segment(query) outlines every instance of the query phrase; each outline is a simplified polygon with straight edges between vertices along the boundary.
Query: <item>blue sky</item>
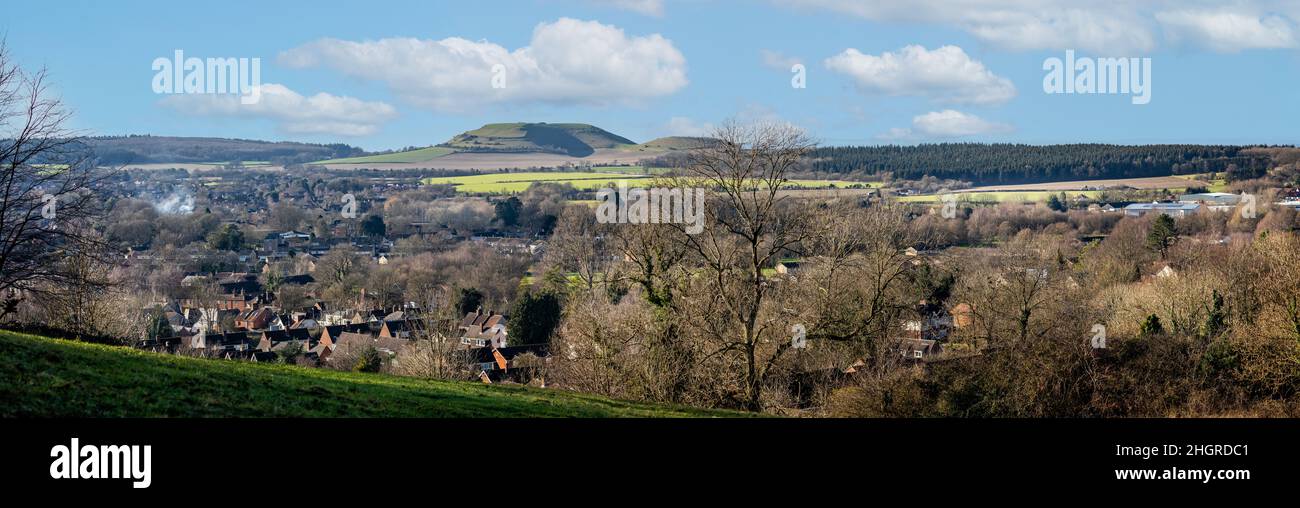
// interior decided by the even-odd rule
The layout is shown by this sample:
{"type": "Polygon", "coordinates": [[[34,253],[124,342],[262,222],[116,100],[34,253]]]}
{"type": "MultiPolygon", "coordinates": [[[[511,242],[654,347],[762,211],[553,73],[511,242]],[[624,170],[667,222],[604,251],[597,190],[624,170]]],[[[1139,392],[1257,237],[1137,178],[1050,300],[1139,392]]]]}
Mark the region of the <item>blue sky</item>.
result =
{"type": "Polygon", "coordinates": [[[1262,143],[1294,144],[1300,131],[1300,62],[1295,24],[1300,8],[1295,1],[1186,2],[1103,0],[1081,7],[1063,0],[878,0],[508,0],[496,2],[254,2],[67,2],[15,3],[1,24],[11,55],[27,69],[47,67],[56,90],[75,112],[75,126],[92,135],[151,134],[348,143],[373,150],[430,145],[490,121],[589,122],[638,141],[674,134],[699,134],[726,118],[783,120],[802,126],[824,145],[929,142],[933,141],[1262,143]],[[261,57],[266,95],[258,108],[240,109],[225,96],[154,94],[152,60],[170,58],[175,48],[192,57],[261,57]],[[1042,90],[1044,58],[1063,57],[1066,48],[1091,57],[1144,57],[1152,59],[1152,102],[1137,106],[1123,95],[1049,95],[1042,90]],[[789,65],[805,64],[807,88],[791,88],[789,65]],[[506,89],[490,88],[491,64],[505,64],[506,89]]]}

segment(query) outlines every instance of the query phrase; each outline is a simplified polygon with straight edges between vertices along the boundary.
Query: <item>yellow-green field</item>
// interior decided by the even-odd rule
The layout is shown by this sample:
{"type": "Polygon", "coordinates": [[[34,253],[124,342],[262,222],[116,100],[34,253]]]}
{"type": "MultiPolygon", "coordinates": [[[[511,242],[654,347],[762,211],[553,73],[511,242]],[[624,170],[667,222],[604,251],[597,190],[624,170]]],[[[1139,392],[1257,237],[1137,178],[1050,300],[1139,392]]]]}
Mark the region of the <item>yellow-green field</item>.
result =
{"type": "Polygon", "coordinates": [[[1201,180],[1197,178],[1203,175],[1197,174],[1192,175],[1173,175],[1177,178],[1188,180],[1192,186],[1206,185],[1208,192],[1227,192],[1228,186],[1227,182],[1225,178],[1218,178],[1211,180],[1201,180]]]}
{"type": "MultiPolygon", "coordinates": [[[[426,184],[446,184],[455,185],[458,192],[474,194],[505,194],[522,192],[534,183],[567,183],[580,190],[586,190],[616,186],[619,180],[650,180],[652,175],[635,173],[636,167],[611,167],[627,172],[538,172],[494,173],[470,176],[426,178],[422,182],[426,184]]],[[[844,181],[834,180],[800,180],[788,180],[787,185],[791,189],[803,188],[807,189],[846,188],[856,185],[864,187],[876,187],[878,183],[844,181]]]]}

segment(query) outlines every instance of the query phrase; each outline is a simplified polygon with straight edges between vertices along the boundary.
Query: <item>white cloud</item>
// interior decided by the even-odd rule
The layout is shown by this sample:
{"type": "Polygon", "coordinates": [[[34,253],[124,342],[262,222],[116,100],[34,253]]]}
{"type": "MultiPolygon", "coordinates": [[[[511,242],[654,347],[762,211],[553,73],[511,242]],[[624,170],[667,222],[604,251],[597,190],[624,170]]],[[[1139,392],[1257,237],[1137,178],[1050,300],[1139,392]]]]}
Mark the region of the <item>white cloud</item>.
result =
{"type": "Polygon", "coordinates": [[[1005,49],[1060,51],[1074,49],[1109,56],[1136,56],[1156,50],[1157,35],[1162,29],[1173,42],[1202,45],[1216,51],[1230,52],[1246,49],[1292,48],[1297,45],[1293,35],[1295,20],[1300,18],[1300,3],[1293,0],[1236,0],[1229,2],[1210,0],[1093,0],[1086,2],[1066,0],[773,0],[778,3],[800,8],[829,10],[883,23],[901,22],[946,25],[965,31],[982,41],[1005,49]]]}
{"type": "Polygon", "coordinates": [[[1073,49],[1118,52],[1148,51],[1155,46],[1151,20],[1139,13],[1142,2],[1127,0],[1094,0],[1085,4],[1069,0],[776,0],[781,3],[797,7],[827,9],[879,22],[933,23],[957,27],[988,43],[1009,49],[1020,50],[1050,49],[1054,50],[1073,49]]]}
{"type": "Polygon", "coordinates": [[[383,102],[369,102],[350,97],[321,93],[306,97],[280,84],[264,83],[261,87],[261,99],[255,104],[242,104],[239,95],[229,94],[188,94],[170,95],[162,99],[161,103],[184,113],[196,115],[232,116],[269,119],[275,122],[282,131],[297,134],[325,134],[343,136],[363,136],[375,133],[379,126],[397,116],[395,108],[383,102]]]}
{"type": "Polygon", "coordinates": [[[715,129],[713,124],[706,122],[697,122],[691,118],[676,116],[671,118],[665,128],[668,136],[680,136],[703,137],[711,135],[715,129]]]}
{"type": "Polygon", "coordinates": [[[993,104],[1006,102],[1016,95],[1016,90],[1010,80],[995,75],[980,62],[972,59],[958,46],[943,46],[932,51],[917,45],[909,45],[896,52],[885,52],[878,56],[864,54],[852,47],[824,62],[828,69],[851,77],[860,90],[866,93],[879,93],[896,96],[906,95],[927,97],[938,102],[974,104],[993,104]]]}
{"type": "Polygon", "coordinates": [[[761,49],[760,54],[763,65],[772,69],[786,72],[790,72],[793,66],[797,64],[801,64],[802,60],[796,57],[788,56],[780,52],[766,49],[761,49]]]}
{"type": "Polygon", "coordinates": [[[513,104],[537,102],[600,105],[631,103],[676,92],[687,85],[685,58],[670,41],[658,34],[628,37],[621,28],[596,22],[562,18],[554,22],[537,24],[529,46],[511,51],[495,43],[453,37],[440,40],[392,38],[360,42],[331,39],[321,39],[281,53],[279,62],[291,67],[329,66],[355,78],[382,80],[404,100],[440,111],[468,112],[487,104],[513,104]],[[494,77],[504,77],[504,87],[494,87],[494,77]],[[492,70],[497,64],[505,72],[497,76],[492,70]]]}
{"type": "Polygon", "coordinates": [[[914,117],[910,128],[894,128],[879,136],[881,139],[893,141],[909,141],[916,140],[958,138],[1010,132],[1014,130],[1010,125],[986,121],[974,115],[954,110],[948,109],[942,111],[932,112],[914,117]]]}
{"type": "Polygon", "coordinates": [[[1171,40],[1200,45],[1219,52],[1234,52],[1246,49],[1275,49],[1296,47],[1297,43],[1291,22],[1278,15],[1258,16],[1221,9],[1217,10],[1185,10],[1158,12],[1155,17],[1164,27],[1171,40]]]}
{"type": "Polygon", "coordinates": [[[662,0],[588,0],[595,3],[610,5],[616,8],[632,11],[641,14],[649,16],[659,17],[663,16],[664,12],[663,4],[662,0]]]}

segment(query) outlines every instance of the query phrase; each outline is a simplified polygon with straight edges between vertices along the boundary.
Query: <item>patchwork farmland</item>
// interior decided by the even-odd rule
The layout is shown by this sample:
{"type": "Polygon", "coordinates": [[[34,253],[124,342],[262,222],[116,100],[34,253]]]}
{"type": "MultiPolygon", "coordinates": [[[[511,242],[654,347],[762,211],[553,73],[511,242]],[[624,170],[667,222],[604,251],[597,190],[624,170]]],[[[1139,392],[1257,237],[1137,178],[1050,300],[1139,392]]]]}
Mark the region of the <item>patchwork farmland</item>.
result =
{"type": "MultiPolygon", "coordinates": [[[[627,181],[629,186],[647,186],[654,180],[654,174],[662,174],[662,170],[651,170],[649,175],[642,167],[600,167],[600,172],[577,172],[573,171],[545,172],[492,173],[468,176],[426,178],[421,182],[430,185],[454,185],[457,191],[468,194],[508,194],[522,192],[535,183],[551,183],[568,184],[579,190],[588,190],[617,186],[619,181],[627,181]]],[[[869,189],[880,185],[876,183],[833,180],[792,179],[787,181],[786,187],[792,191],[810,191],[840,189],[869,189]]]]}

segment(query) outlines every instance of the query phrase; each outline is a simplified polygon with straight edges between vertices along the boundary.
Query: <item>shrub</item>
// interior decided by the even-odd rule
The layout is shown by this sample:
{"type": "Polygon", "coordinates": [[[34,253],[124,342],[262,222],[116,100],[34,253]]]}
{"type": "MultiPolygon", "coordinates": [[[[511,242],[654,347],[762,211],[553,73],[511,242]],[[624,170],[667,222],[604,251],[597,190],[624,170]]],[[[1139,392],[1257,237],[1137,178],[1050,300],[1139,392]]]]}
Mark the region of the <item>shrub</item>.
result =
{"type": "Polygon", "coordinates": [[[358,357],[351,369],[355,372],[378,372],[382,365],[382,360],[378,351],[372,346],[368,346],[358,357]]]}

